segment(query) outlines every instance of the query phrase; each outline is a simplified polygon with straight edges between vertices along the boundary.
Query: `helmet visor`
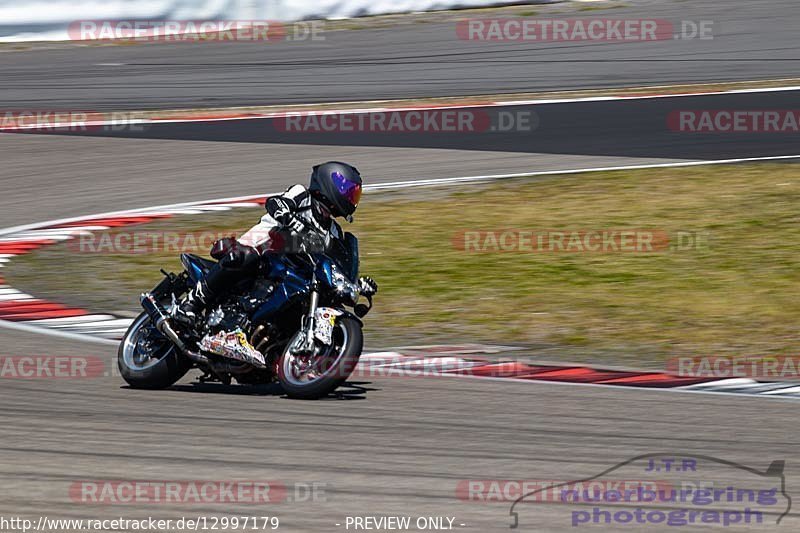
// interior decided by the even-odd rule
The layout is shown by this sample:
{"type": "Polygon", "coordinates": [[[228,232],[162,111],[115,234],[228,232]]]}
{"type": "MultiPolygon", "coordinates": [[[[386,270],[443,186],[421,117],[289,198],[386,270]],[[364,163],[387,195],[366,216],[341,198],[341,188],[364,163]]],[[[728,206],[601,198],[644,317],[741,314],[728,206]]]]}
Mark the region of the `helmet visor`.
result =
{"type": "Polygon", "coordinates": [[[348,179],[339,172],[334,172],[330,175],[335,186],[341,195],[347,199],[350,204],[357,206],[361,198],[362,188],[361,184],[348,179]]]}

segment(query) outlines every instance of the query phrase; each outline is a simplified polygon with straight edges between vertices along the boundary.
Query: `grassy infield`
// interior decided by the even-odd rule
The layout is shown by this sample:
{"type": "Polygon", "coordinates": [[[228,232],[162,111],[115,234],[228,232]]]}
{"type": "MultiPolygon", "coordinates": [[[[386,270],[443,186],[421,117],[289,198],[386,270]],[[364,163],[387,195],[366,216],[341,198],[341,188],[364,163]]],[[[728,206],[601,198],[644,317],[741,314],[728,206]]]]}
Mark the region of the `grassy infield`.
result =
{"type": "MultiPolygon", "coordinates": [[[[372,346],[426,341],[517,343],[534,348],[542,358],[656,366],[672,356],[721,354],[740,355],[793,353],[800,307],[796,292],[799,233],[800,165],[723,166],[599,173],[508,181],[456,191],[420,189],[411,194],[368,194],[352,229],[361,238],[363,270],[381,284],[376,309],[366,322],[372,346]],[[645,228],[654,230],[708,232],[708,245],[697,249],[642,253],[466,253],[452,246],[453,236],[460,230],[505,228],[544,230],[645,228]]],[[[179,268],[174,252],[145,255],[78,254],[62,243],[13,261],[5,273],[12,283],[23,290],[101,311],[136,310],[135,296],[155,283],[160,265],[179,268]]],[[[229,213],[181,218],[142,227],[141,231],[163,230],[246,229],[261,215],[258,210],[237,210],[229,213]]]]}

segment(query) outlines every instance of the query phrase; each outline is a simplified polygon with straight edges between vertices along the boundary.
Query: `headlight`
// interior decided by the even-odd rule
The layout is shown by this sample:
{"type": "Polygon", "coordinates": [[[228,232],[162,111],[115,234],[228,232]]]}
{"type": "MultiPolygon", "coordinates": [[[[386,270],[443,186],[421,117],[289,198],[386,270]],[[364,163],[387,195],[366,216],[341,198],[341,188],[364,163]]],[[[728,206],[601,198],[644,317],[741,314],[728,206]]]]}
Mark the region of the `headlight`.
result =
{"type": "Polygon", "coordinates": [[[350,281],[338,268],[335,264],[331,264],[331,277],[332,285],[336,293],[351,303],[355,303],[357,300],[359,295],[358,286],[350,281]]]}

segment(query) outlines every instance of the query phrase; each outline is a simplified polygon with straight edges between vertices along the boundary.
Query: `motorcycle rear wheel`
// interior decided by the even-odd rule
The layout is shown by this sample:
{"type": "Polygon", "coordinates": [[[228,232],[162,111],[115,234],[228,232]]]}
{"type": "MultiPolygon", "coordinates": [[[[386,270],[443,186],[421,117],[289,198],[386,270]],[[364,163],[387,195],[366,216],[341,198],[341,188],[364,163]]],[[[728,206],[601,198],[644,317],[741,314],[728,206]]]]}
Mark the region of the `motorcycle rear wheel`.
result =
{"type": "Polygon", "coordinates": [[[143,389],[163,389],[172,385],[187,373],[192,364],[171,342],[154,328],[149,317],[144,311],[134,321],[125,333],[118,350],[118,366],[121,376],[132,388],[143,389]]]}

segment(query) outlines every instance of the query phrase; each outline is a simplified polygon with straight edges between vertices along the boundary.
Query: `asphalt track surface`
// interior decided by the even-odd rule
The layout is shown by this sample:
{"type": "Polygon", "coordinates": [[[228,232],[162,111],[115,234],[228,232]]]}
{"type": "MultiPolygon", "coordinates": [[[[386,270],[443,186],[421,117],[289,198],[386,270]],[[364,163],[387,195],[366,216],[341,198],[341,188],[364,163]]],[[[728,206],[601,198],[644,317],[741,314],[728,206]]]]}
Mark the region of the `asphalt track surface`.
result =
{"type": "Polygon", "coordinates": [[[0,220],[4,226],[32,223],[44,220],[186,201],[281,191],[292,182],[305,179],[309,168],[320,161],[335,159],[355,162],[372,184],[407,180],[685,161],[790,155],[799,153],[794,134],[735,133],[715,134],[674,131],[669,126],[669,117],[684,110],[767,110],[796,108],[800,90],[770,93],[752,93],[468,109],[475,128],[454,132],[439,131],[402,133],[287,131],[288,124],[280,119],[152,124],[142,131],[91,131],[71,134],[0,134],[3,151],[3,178],[0,189],[5,204],[0,220]],[[491,131],[492,126],[501,124],[501,116],[526,116],[534,126],[528,131],[491,131]]]}
{"type": "MultiPolygon", "coordinates": [[[[551,384],[427,378],[362,380],[341,397],[318,402],[290,402],[273,389],[193,388],[188,379],[171,391],[145,392],[128,390],[116,376],[79,380],[1,380],[0,385],[0,516],[169,518],[237,514],[280,516],[283,531],[336,531],[347,515],[453,515],[464,531],[505,531],[509,524],[508,504],[465,503],[455,496],[459,481],[474,479],[573,479],[591,476],[635,455],[649,453],[712,455],[763,470],[774,460],[786,459],[787,492],[800,496],[800,472],[794,459],[798,438],[794,402],[755,398],[551,384]],[[271,479],[286,483],[326,483],[324,502],[289,502],[272,506],[191,505],[80,505],[70,499],[69,488],[75,480],[213,480],[271,479]]],[[[274,191],[303,178],[311,164],[333,157],[353,161],[377,181],[715,158],[722,154],[738,156],[795,154],[793,138],[702,137],[664,132],[664,102],[644,113],[629,101],[621,114],[608,104],[537,111],[559,142],[546,145],[497,142],[489,133],[453,138],[375,140],[351,138],[343,141],[273,138],[269,127],[250,130],[248,140],[226,125],[208,130],[196,125],[148,129],[148,138],[48,135],[1,135],[0,226],[163,203],[274,191]],[[587,114],[608,118],[585,132],[567,126],[570,120],[586,120],[587,114]]],[[[0,329],[3,355],[91,355],[112,363],[115,354],[106,347],[0,329]]],[[[573,531],[565,505],[532,505],[521,518],[522,531],[573,531]]],[[[796,108],[797,93],[783,93],[769,97],[739,96],[730,101],[691,101],[691,108],[749,107],[796,108]]],[[[745,17],[759,10],[743,3],[740,10],[719,7],[719,16],[745,17]]],[[[760,76],[772,63],[752,63],[737,73],[743,78],[760,76]]],[[[712,479],[717,483],[746,483],[733,469],[712,479]]],[[[775,15],[792,4],[776,2],[763,23],[787,18],[775,15]]],[[[800,523],[795,511],[779,527],[795,531],[800,523]]],[[[54,93],[27,90],[27,96],[47,103],[54,93]]],[[[676,528],[628,526],[625,530],[646,531],[676,528]]],[[[4,103],[14,102],[14,87],[3,92],[4,103]]],[[[755,34],[745,41],[764,46],[755,34]]],[[[86,91],[76,88],[64,102],[86,91]]]]}
{"type": "MultiPolygon", "coordinates": [[[[795,404],[765,399],[560,385],[429,378],[364,380],[343,399],[301,403],[282,398],[279,391],[216,387],[196,390],[187,379],[173,391],[143,392],[126,389],[118,376],[80,380],[3,380],[0,453],[0,513],[8,515],[75,517],[160,517],[232,514],[278,514],[288,531],[336,531],[347,515],[447,515],[466,525],[465,531],[502,531],[509,526],[508,503],[461,502],[455,494],[460,481],[475,479],[574,479],[591,475],[640,453],[704,453],[765,470],[772,460],[787,459],[787,491],[800,474],[791,460],[798,436],[794,423],[795,404]],[[75,480],[132,479],[156,480],[273,479],[289,484],[324,483],[326,501],[261,506],[136,504],[132,505],[87,505],[71,502],[68,489],[75,480]]],[[[475,146],[487,133],[428,141],[442,146],[405,145],[397,147],[348,139],[348,145],[262,142],[257,133],[273,131],[255,121],[210,125],[173,125],[147,130],[149,138],[3,134],[2,226],[72,215],[279,189],[303,175],[312,162],[331,157],[354,161],[378,181],[476,174],[711,157],[714,153],[739,157],[794,153],[792,138],[706,137],[671,133],[661,137],[663,113],[675,106],[695,108],[751,107],[758,95],[735,96],[622,102],[641,119],[641,106],[651,105],[655,117],[643,129],[627,133],[609,124],[594,132],[599,146],[556,127],[560,145],[541,152],[483,139],[484,150],[475,146]],[[602,155],[610,134],[620,135],[618,149],[602,155]],[[253,140],[225,138],[249,130],[253,140]],[[205,132],[209,140],[181,140],[205,132]]],[[[91,355],[113,363],[114,352],[106,347],[0,330],[5,355],[91,355]]],[[[571,530],[569,510],[558,503],[526,507],[521,519],[522,530],[571,530]]],[[[591,106],[564,104],[556,110],[539,110],[542,117],[585,117],[586,112],[615,115],[610,102],[591,106]]],[[[765,98],[774,107],[788,107],[797,93],[778,93],[765,98]]],[[[713,478],[716,483],[743,483],[735,470],[713,478]]],[[[791,528],[797,517],[790,514],[781,527],[791,528]]]]}
{"type": "Polygon", "coordinates": [[[73,46],[17,52],[10,46],[0,53],[4,109],[78,109],[101,110],[210,107],[503,93],[794,77],[800,60],[795,42],[799,16],[795,0],[754,1],[750,0],[630,0],[615,9],[582,11],[586,4],[553,7],[561,12],[543,17],[626,18],[666,19],[679,28],[681,21],[712,21],[712,40],[663,40],[648,42],[498,42],[464,41],[456,37],[456,22],[398,25],[389,27],[324,33],[325,40],[274,43],[174,44],[91,47],[73,46]]]}

